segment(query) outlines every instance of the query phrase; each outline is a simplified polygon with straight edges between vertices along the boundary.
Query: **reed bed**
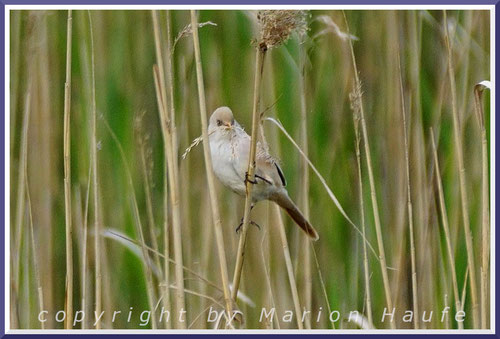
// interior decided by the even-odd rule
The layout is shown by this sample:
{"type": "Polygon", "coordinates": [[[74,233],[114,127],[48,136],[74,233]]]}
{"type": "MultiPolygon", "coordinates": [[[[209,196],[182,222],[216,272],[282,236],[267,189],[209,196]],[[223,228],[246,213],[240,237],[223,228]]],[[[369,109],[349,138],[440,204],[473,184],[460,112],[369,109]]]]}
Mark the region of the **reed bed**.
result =
{"type": "MultiPolygon", "coordinates": [[[[220,11],[11,11],[10,120],[10,265],[10,324],[11,328],[181,329],[230,328],[267,329],[469,329],[490,327],[490,168],[489,149],[491,128],[488,82],[490,75],[490,17],[488,11],[220,11]],[[278,159],[287,179],[288,192],[320,234],[320,240],[312,243],[274,203],[260,202],[250,211],[252,184],[242,199],[217,182],[212,172],[206,120],[218,106],[229,106],[252,139],[252,157],[258,140],[278,159]],[[242,233],[234,232],[243,216],[242,233]]],[[[247,172],[252,179],[255,169],[251,160],[247,172]]]]}

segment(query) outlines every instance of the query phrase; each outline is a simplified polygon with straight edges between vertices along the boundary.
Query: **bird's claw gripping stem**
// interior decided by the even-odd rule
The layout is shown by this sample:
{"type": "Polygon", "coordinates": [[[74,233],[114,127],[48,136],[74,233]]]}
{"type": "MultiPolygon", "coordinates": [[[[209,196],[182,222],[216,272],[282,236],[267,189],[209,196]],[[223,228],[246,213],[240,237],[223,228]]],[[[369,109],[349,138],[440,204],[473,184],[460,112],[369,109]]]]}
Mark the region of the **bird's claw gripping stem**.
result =
{"type": "Polygon", "coordinates": [[[251,180],[248,172],[245,172],[245,178],[244,183],[247,184],[245,183],[257,184],[257,181],[254,179],[255,180],[251,180]]]}
{"type": "MultiPolygon", "coordinates": [[[[243,217],[240,223],[236,229],[236,233],[239,234],[239,232],[240,232],[243,225],[243,217]]],[[[250,221],[249,224],[256,226],[259,230],[261,229],[260,225],[259,225],[255,222],[254,221],[250,221]]]]}

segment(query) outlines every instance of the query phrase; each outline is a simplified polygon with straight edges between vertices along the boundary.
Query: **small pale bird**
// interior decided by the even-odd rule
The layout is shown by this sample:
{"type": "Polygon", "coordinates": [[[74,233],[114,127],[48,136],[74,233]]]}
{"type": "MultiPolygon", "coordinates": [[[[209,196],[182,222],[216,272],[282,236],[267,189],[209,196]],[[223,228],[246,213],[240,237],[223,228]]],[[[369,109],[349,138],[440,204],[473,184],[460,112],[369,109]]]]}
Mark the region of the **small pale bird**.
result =
{"type": "MultiPolygon", "coordinates": [[[[251,138],[234,118],[232,111],[227,107],[220,107],[215,110],[210,118],[208,130],[213,169],[218,179],[227,187],[241,196],[246,196],[246,181],[250,150],[251,138]]],[[[310,237],[315,240],[319,239],[318,233],[300,211],[294,202],[290,198],[286,189],[286,180],[278,163],[258,141],[256,152],[256,164],[254,185],[252,191],[252,204],[262,200],[269,200],[275,202],[286,211],[300,228],[310,237]]]]}

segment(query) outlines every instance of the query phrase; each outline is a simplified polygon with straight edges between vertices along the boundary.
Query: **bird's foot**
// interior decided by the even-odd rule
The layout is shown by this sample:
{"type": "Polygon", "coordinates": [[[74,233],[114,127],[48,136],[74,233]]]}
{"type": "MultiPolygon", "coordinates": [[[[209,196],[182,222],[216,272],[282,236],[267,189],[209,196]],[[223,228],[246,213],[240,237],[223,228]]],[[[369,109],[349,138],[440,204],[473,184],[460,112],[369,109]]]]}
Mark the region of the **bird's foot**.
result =
{"type": "Polygon", "coordinates": [[[254,180],[252,180],[249,178],[250,177],[248,173],[249,172],[245,172],[245,178],[244,183],[247,184],[245,183],[257,184],[257,182],[254,178],[254,180]]]}
{"type": "MultiPolygon", "coordinates": [[[[236,229],[236,233],[239,234],[239,232],[240,232],[243,225],[243,217],[240,222],[240,223],[236,229]]],[[[254,225],[255,226],[260,230],[261,229],[260,225],[259,225],[255,222],[250,220],[249,223],[250,225],[254,225]]]]}

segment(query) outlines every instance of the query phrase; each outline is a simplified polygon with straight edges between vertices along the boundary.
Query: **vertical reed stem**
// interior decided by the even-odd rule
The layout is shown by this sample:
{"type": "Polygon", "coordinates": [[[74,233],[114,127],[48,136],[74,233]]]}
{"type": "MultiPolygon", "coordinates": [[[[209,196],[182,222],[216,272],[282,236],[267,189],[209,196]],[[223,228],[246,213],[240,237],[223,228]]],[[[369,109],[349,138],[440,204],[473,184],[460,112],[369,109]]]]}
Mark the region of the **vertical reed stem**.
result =
{"type": "MultiPolygon", "coordinates": [[[[366,237],[365,212],[363,193],[363,180],[361,166],[361,155],[360,148],[361,138],[359,128],[359,112],[355,112],[353,119],[355,128],[355,139],[356,156],[358,173],[359,191],[359,198],[363,239],[367,238],[366,237]]],[[[369,266],[366,241],[363,240],[363,255],[364,273],[364,277],[366,293],[366,310],[368,318],[371,326],[373,323],[373,318],[371,301],[370,284],[370,279],[369,266]]]]}
{"type": "MultiPolygon", "coordinates": [[[[174,257],[177,264],[175,267],[175,273],[176,287],[175,291],[176,301],[176,313],[182,312],[186,312],[184,290],[183,262],[182,251],[181,228],[179,197],[180,190],[178,178],[178,169],[176,156],[177,152],[173,149],[177,146],[177,141],[172,138],[172,130],[176,128],[172,123],[171,118],[168,113],[167,102],[167,96],[164,66],[164,61],[162,53],[160,34],[157,11],[152,11],[154,34],[157,63],[157,67],[154,68],[155,84],[157,91],[157,98],[164,141],[164,147],[166,160],[168,167],[168,177],[170,185],[170,199],[172,207],[173,232],[174,252],[174,257]]],[[[176,317],[178,328],[186,329],[186,321],[181,321],[176,317]]],[[[172,89],[174,85],[170,85],[172,89]]],[[[169,54],[168,58],[172,57],[169,54]]]]}
{"type": "MultiPolygon", "coordinates": [[[[434,137],[434,133],[432,128],[430,132],[431,136],[431,140],[433,151],[434,164],[435,164],[436,181],[438,186],[438,192],[439,204],[444,232],[445,232],[446,245],[447,249],[452,281],[453,291],[455,302],[456,312],[461,311],[462,309],[458,288],[454,254],[451,243],[451,239],[447,214],[441,178],[440,175],[440,170],[436,146],[434,137]]],[[[459,329],[463,329],[463,322],[458,322],[459,329]]]]}
{"type": "Polygon", "coordinates": [[[242,271],[247,233],[250,217],[250,211],[252,203],[252,185],[250,181],[254,182],[256,149],[260,120],[259,108],[260,98],[260,91],[263,68],[266,49],[256,48],[256,55],[255,77],[254,88],[253,106],[252,119],[252,127],[250,151],[246,185],[246,195],[243,222],[238,247],[236,262],[233,279],[232,299],[235,300],[238,292],[242,271]]]}
{"type": "Polygon", "coordinates": [[[64,88],[64,141],[63,149],[64,155],[64,185],[65,207],[66,252],[66,301],[65,310],[66,314],[65,329],[71,329],[73,321],[73,264],[72,227],[71,204],[71,165],[70,150],[71,146],[70,129],[71,91],[71,68],[72,46],[72,11],[68,9],[67,28],[66,73],[66,80],[64,88]]]}
{"type": "MultiPolygon", "coordinates": [[[[306,51],[304,46],[301,46],[300,53],[300,73],[299,78],[301,113],[301,147],[306,157],[308,157],[308,144],[307,121],[306,83],[305,85],[306,71],[306,51]]],[[[302,246],[304,250],[302,259],[303,263],[303,271],[305,286],[304,294],[305,298],[304,306],[306,310],[310,310],[312,306],[312,276],[311,253],[311,240],[307,237],[302,237],[302,246]]],[[[301,166],[301,178],[302,210],[305,218],[310,221],[309,194],[309,167],[307,161],[302,157],[301,166]]],[[[305,323],[307,329],[311,329],[311,321],[308,316],[305,323]]]]}
{"type": "Polygon", "coordinates": [[[20,326],[18,297],[20,293],[20,272],[21,268],[20,259],[21,249],[23,234],[23,223],[25,211],[26,195],[26,177],[23,173],[27,160],[28,134],[28,130],[31,108],[31,92],[32,88],[31,77],[29,77],[24,109],[23,115],[21,139],[19,154],[19,171],[17,189],[17,199],[15,223],[15,229],[14,248],[12,252],[13,269],[11,282],[12,286],[10,297],[11,308],[10,321],[11,328],[19,328],[20,326]]]}
{"type": "Polygon", "coordinates": [[[464,166],[462,138],[457,105],[456,88],[452,58],[452,49],[448,29],[448,24],[446,11],[443,11],[444,17],[445,37],[448,55],[448,72],[450,85],[453,117],[454,141],[458,163],[459,180],[463,223],[466,243],[468,265],[470,269],[469,276],[472,308],[473,312],[473,322],[475,330],[479,328],[479,309],[476,282],[476,276],[474,252],[468,209],[468,200],[466,188],[465,170],[464,166]]]}
{"type": "MultiPolygon", "coordinates": [[[[31,197],[29,186],[28,174],[27,167],[27,161],[23,164],[25,164],[23,171],[23,175],[25,176],[26,184],[26,195],[27,203],[29,218],[29,227],[31,242],[31,250],[33,257],[33,265],[35,276],[35,280],[38,299],[39,312],[43,312],[45,310],[44,306],[43,291],[41,280],[40,269],[39,271],[38,251],[36,245],[34,229],[33,220],[31,197]]],[[[45,322],[40,322],[41,329],[45,329],[45,322]]]]}
{"type": "MultiPolygon", "coordinates": [[[[367,165],[370,187],[373,212],[374,216],[376,233],[379,252],[379,259],[382,275],[386,301],[387,309],[388,313],[393,311],[393,306],[390,288],[384,247],[382,233],[380,218],[377,199],[375,185],[374,177],[371,160],[371,156],[368,135],[364,113],[361,91],[361,84],[359,78],[352,41],[349,39],[349,43],[355,80],[355,89],[358,94],[356,95],[359,106],[360,118],[364,143],[365,154],[367,161],[367,165]]],[[[344,12],[344,18],[346,23],[348,34],[349,31],[347,19],[344,12]]],[[[395,326],[394,322],[390,322],[391,329],[395,329],[395,326]]]]}
{"type": "MultiPolygon", "coordinates": [[[[204,82],[202,70],[200,46],[199,41],[197,16],[195,11],[191,9],[191,24],[193,35],[193,40],[195,55],[200,114],[202,129],[203,146],[205,165],[208,187],[210,198],[210,205],[212,213],[212,219],[215,233],[218,252],[225,303],[229,317],[232,317],[232,303],[230,291],[228,274],[221,219],[217,199],[214,174],[212,168],[212,162],[209,144],[208,128],[206,112],[206,108],[204,82]]],[[[236,300],[236,293],[233,298],[236,300]]]]}
{"type": "Polygon", "coordinates": [[[416,256],[413,221],[413,211],[411,195],[410,172],[409,145],[406,118],[406,112],[405,105],[403,84],[401,66],[401,61],[399,51],[398,52],[398,61],[399,79],[401,99],[401,113],[402,117],[405,153],[405,157],[407,189],[407,202],[408,220],[410,239],[410,254],[412,282],[412,297],[414,317],[414,328],[419,330],[419,319],[418,294],[416,264],[416,256]]]}
{"type": "MultiPolygon", "coordinates": [[[[299,329],[303,329],[304,326],[301,318],[302,310],[300,304],[300,300],[297,286],[294,274],[294,270],[289,249],[288,242],[286,237],[285,226],[282,219],[280,207],[276,204],[272,204],[272,208],[275,213],[281,241],[282,242],[283,254],[285,259],[285,263],[289,280],[290,287],[292,294],[293,303],[295,308],[297,325],[299,329]]],[[[262,124],[260,124],[260,130],[262,142],[267,147],[267,142],[263,132],[262,124]]],[[[305,237],[307,241],[304,245],[310,250],[312,245],[308,237],[305,237]]],[[[305,279],[308,279],[311,283],[311,272],[309,276],[306,275],[305,279]]],[[[306,263],[310,265],[310,260],[306,263]]],[[[310,306],[308,309],[306,306],[306,310],[310,310],[310,306]]],[[[308,328],[310,330],[310,323],[308,328]]],[[[305,165],[307,166],[307,160],[305,165]]],[[[319,273],[321,277],[321,272],[319,272],[319,273]]],[[[309,272],[311,271],[309,268],[309,272]]]]}
{"type": "MultiPolygon", "coordinates": [[[[95,253],[95,310],[96,314],[101,314],[102,308],[102,277],[101,254],[101,230],[99,210],[99,187],[97,171],[98,166],[97,145],[97,117],[96,100],[95,77],[95,57],[92,19],[91,12],[88,11],[89,24],[90,30],[91,54],[91,83],[92,89],[91,93],[92,101],[92,113],[91,158],[93,190],[94,227],[95,253]]],[[[101,321],[97,321],[95,325],[96,329],[101,329],[101,321]]]]}
{"type": "MultiPolygon", "coordinates": [[[[302,310],[300,304],[299,296],[294,274],[293,266],[286,236],[284,224],[281,216],[281,212],[279,207],[275,204],[274,208],[276,212],[278,223],[278,227],[282,244],[283,252],[292,295],[298,329],[301,330],[305,328],[302,321],[302,310]]],[[[308,245],[312,246],[311,244],[308,245]]]]}
{"type": "Polygon", "coordinates": [[[489,185],[488,154],[488,150],[487,133],[483,109],[481,102],[482,92],[482,85],[478,84],[474,89],[475,109],[479,124],[481,136],[482,172],[482,199],[481,203],[482,207],[481,247],[481,275],[480,279],[481,307],[481,329],[487,329],[488,323],[488,292],[489,278],[490,232],[489,227],[490,223],[489,216],[489,185]]]}

